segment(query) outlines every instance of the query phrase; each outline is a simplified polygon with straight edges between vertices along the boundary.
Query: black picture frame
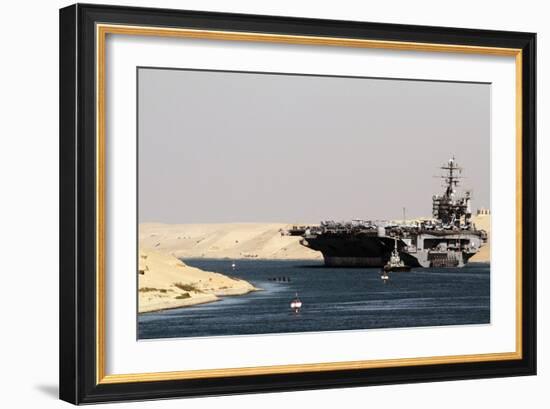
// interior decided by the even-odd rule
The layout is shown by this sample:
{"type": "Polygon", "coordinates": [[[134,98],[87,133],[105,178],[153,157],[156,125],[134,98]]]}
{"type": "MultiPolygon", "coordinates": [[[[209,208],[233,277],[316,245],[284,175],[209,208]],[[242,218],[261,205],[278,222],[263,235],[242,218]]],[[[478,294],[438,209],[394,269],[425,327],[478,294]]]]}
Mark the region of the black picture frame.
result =
{"type": "Polygon", "coordinates": [[[536,375],[536,58],[536,34],[528,33],[342,21],[142,8],[76,4],[60,10],[60,340],[60,398],[74,404],[115,401],[298,390],[526,375],[536,375]],[[522,53],[522,255],[522,348],[521,359],[312,372],[137,382],[98,384],[97,327],[97,292],[96,173],[96,23],[104,23],[228,31],[378,40],[520,49],[522,53]]]}

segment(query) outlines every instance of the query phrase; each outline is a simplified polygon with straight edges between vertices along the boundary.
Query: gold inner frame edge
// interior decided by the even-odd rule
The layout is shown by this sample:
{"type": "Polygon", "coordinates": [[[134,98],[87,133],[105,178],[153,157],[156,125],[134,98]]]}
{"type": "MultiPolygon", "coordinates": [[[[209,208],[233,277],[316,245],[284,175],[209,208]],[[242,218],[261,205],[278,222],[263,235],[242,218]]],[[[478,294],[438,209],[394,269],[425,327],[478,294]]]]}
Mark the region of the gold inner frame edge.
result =
{"type": "Polygon", "coordinates": [[[441,364],[517,360],[522,358],[522,175],[522,49],[446,44],[424,43],[312,36],[285,35],[277,34],[157,27],[108,24],[96,24],[96,172],[96,338],[96,384],[105,384],[170,380],[201,379],[219,377],[244,376],[328,371],[441,364]],[[516,350],[512,352],[372,360],[360,361],[328,362],[309,364],[285,365],[178,371],[124,374],[105,374],[105,268],[104,261],[105,239],[105,44],[107,34],[205,39],[214,40],[260,42],[305,45],[331,46],[412,51],[459,53],[506,56],[514,56],[516,69],[515,97],[516,101],[516,350]]]}

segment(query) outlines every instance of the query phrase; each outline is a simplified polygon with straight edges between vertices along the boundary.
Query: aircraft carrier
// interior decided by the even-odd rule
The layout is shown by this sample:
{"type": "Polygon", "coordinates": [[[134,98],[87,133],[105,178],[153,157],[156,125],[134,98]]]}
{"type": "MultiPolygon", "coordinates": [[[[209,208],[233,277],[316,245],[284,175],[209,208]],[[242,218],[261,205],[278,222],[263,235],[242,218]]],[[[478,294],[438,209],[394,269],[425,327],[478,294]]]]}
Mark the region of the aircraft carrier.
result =
{"type": "Polygon", "coordinates": [[[465,192],[463,196],[459,197],[456,190],[458,186],[462,169],[453,158],[441,167],[444,172],[443,178],[445,190],[442,194],[432,196],[432,219],[400,222],[360,220],[345,222],[324,221],[314,226],[294,226],[281,234],[303,237],[299,242],[304,246],[323,253],[325,266],[348,267],[383,267],[389,260],[396,243],[399,255],[406,265],[412,267],[463,267],[472,256],[476,254],[487,240],[487,233],[483,230],[478,230],[472,221],[471,198],[470,192],[465,192]]]}

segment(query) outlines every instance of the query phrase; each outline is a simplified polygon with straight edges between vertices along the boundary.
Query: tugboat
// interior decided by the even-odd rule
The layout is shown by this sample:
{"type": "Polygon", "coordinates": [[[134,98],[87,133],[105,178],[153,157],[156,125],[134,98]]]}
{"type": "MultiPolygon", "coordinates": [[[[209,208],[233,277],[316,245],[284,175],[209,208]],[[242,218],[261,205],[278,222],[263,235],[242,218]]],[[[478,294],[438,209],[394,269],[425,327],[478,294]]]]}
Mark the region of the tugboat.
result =
{"type": "Polygon", "coordinates": [[[394,240],[394,250],[393,250],[389,260],[384,266],[383,269],[384,273],[389,272],[407,272],[411,270],[411,267],[406,265],[401,259],[397,247],[397,237],[394,240]]]}
{"type": "Polygon", "coordinates": [[[290,308],[295,312],[293,313],[298,313],[300,310],[302,306],[302,302],[301,301],[298,297],[298,293],[296,293],[296,298],[292,300],[290,304],[290,308]]]}

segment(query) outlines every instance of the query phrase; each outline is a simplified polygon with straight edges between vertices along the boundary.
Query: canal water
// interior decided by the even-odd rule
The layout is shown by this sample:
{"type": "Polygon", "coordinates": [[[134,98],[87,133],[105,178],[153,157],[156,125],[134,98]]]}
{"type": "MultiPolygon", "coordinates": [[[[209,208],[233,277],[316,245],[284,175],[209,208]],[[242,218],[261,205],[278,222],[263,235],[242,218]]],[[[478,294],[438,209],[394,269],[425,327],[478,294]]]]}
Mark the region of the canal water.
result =
{"type": "Polygon", "coordinates": [[[283,333],[433,326],[477,324],[490,323],[490,264],[469,264],[463,268],[427,269],[414,269],[410,272],[390,273],[390,279],[385,284],[380,277],[380,269],[370,268],[337,268],[323,267],[322,262],[307,260],[237,260],[233,269],[231,260],[209,259],[184,259],[186,264],[209,271],[217,272],[244,279],[263,290],[240,296],[229,296],[213,303],[138,315],[138,338],[142,339],[283,333]],[[303,305],[298,314],[290,310],[290,303],[297,293],[303,305]]]}

